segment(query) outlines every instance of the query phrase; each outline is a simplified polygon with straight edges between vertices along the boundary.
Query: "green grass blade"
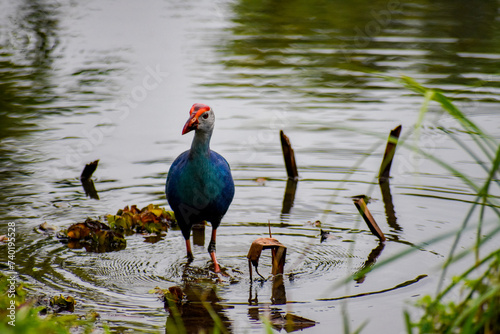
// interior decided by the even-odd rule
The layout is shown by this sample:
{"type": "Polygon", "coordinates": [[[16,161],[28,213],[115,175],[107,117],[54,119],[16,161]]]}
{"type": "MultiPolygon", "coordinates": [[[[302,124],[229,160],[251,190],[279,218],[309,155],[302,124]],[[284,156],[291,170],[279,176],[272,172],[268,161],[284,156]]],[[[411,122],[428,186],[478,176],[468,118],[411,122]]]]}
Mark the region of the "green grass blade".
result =
{"type": "Polygon", "coordinates": [[[424,93],[424,100],[420,109],[416,124],[415,125],[415,140],[417,141],[420,137],[420,128],[422,127],[423,121],[428,110],[429,103],[430,103],[434,96],[434,92],[431,90],[429,90],[424,93]]]}
{"type": "Polygon", "coordinates": [[[474,300],[472,304],[459,314],[449,330],[449,332],[453,332],[451,330],[455,328],[460,328],[461,323],[463,323],[467,317],[473,316],[478,311],[479,307],[494,296],[500,293],[500,286],[496,286],[489,289],[489,291],[483,294],[474,300]]]}
{"type": "Polygon", "coordinates": [[[334,290],[338,288],[355,279],[356,277],[365,275],[370,272],[374,270],[378,270],[383,267],[399,259],[403,258],[407,255],[414,252],[425,248],[425,247],[436,243],[451,237],[456,234],[455,230],[451,232],[448,232],[433,238],[425,242],[418,244],[411,248],[409,248],[386,259],[381,260],[371,267],[367,267],[343,279],[329,287],[329,290],[334,290]]]}
{"type": "MultiPolygon", "coordinates": [[[[434,303],[439,303],[448,293],[473,272],[481,266],[489,261],[494,258],[500,255],[500,249],[491,253],[487,256],[469,268],[459,276],[443,290],[436,295],[434,303]]],[[[495,233],[499,233],[500,229],[496,229],[495,233]]]]}
{"type": "Polygon", "coordinates": [[[408,334],[413,334],[413,326],[411,322],[411,318],[409,313],[406,309],[404,312],[404,314],[405,326],[408,334]]]}
{"type": "Polygon", "coordinates": [[[442,107],[445,110],[458,121],[471,136],[478,146],[489,159],[492,160],[492,154],[495,150],[496,145],[494,140],[483,131],[460,111],[450,100],[441,93],[435,90],[423,86],[410,77],[402,76],[401,79],[403,85],[427,98],[431,96],[433,100],[439,103],[442,107]],[[429,93],[430,90],[433,94],[429,93]],[[483,142],[480,141],[481,138],[483,142]]]}
{"type": "MultiPolygon", "coordinates": [[[[444,131],[453,141],[459,145],[461,149],[462,149],[470,155],[475,161],[478,165],[482,167],[485,172],[490,173],[490,171],[481,159],[462,141],[456,136],[452,133],[447,131],[444,131]]],[[[500,187],[500,182],[499,180],[495,180],[495,181],[500,187]]]]}
{"type": "Polygon", "coordinates": [[[348,315],[347,306],[347,302],[343,302],[342,305],[342,317],[344,334],[350,334],[350,323],[348,315]]]}

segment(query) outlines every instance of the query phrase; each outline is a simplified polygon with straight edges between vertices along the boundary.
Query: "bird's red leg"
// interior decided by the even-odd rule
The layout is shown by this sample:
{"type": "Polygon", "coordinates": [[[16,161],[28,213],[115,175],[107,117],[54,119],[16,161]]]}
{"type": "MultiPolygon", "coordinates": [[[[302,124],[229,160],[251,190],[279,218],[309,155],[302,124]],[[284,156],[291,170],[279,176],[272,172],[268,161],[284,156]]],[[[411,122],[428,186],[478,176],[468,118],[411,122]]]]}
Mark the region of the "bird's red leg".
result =
{"type": "Polygon", "coordinates": [[[217,229],[213,228],[211,238],[208,249],[209,253],[214,264],[214,270],[217,274],[218,273],[221,271],[216,256],[215,252],[216,246],[216,230],[217,229]]]}
{"type": "Polygon", "coordinates": [[[194,258],[191,247],[190,239],[188,239],[186,240],[186,244],[187,256],[190,263],[194,258]]]}

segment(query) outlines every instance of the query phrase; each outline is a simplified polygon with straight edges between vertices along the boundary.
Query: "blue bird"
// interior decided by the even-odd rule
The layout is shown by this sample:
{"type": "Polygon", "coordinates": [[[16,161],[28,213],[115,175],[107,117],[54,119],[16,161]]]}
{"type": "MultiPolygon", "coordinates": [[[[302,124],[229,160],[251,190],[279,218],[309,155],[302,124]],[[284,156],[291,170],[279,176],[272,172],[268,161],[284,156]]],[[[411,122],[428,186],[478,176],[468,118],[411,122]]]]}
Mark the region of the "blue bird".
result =
{"type": "Polygon", "coordinates": [[[183,135],[195,129],[195,134],[192,142],[191,149],[184,152],[178,156],[171,166],[166,181],[166,194],[168,202],[174,213],[185,240],[188,260],[192,260],[193,256],[190,241],[190,235],[193,224],[200,223],[204,221],[210,222],[212,226],[212,233],[208,251],[214,264],[214,272],[220,272],[220,267],[217,261],[215,252],[216,248],[216,231],[223,217],[227,211],[233,199],[235,190],[229,164],[221,155],[211,150],[209,145],[214,126],[215,118],[213,110],[207,105],[196,103],[190,108],[190,116],[182,131],[183,135]]]}

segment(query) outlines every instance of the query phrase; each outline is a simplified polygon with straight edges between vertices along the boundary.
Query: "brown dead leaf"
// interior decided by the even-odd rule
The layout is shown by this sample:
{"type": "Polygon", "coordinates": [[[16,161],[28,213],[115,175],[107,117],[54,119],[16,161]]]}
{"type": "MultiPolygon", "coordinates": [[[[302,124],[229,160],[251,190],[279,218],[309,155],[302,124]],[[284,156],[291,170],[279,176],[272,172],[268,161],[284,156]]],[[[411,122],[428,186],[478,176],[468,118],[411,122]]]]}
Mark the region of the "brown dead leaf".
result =
{"type": "Polygon", "coordinates": [[[77,240],[84,239],[90,235],[90,229],[83,223],[79,223],[72,225],[68,230],[67,234],[68,238],[77,240]]]}
{"type": "Polygon", "coordinates": [[[69,227],[67,234],[68,238],[73,239],[79,239],[77,240],[85,239],[91,236],[91,234],[97,231],[104,230],[109,230],[110,228],[105,224],[98,221],[87,218],[86,222],[75,224],[69,227]]]}
{"type": "Polygon", "coordinates": [[[140,214],[140,221],[145,224],[148,223],[153,222],[153,223],[159,220],[158,218],[153,212],[149,211],[145,211],[140,214]]]}
{"type": "Polygon", "coordinates": [[[271,249],[272,259],[272,274],[275,275],[280,273],[282,274],[284,270],[284,266],[286,255],[286,247],[282,244],[275,238],[257,238],[252,244],[249,250],[247,257],[249,261],[250,277],[252,280],[252,270],[251,265],[253,264],[257,273],[262,277],[257,271],[258,263],[263,249],[271,249]]]}
{"type": "Polygon", "coordinates": [[[135,216],[135,214],[139,214],[140,212],[140,211],[137,207],[136,205],[132,205],[130,209],[130,213],[131,211],[135,216]]]}

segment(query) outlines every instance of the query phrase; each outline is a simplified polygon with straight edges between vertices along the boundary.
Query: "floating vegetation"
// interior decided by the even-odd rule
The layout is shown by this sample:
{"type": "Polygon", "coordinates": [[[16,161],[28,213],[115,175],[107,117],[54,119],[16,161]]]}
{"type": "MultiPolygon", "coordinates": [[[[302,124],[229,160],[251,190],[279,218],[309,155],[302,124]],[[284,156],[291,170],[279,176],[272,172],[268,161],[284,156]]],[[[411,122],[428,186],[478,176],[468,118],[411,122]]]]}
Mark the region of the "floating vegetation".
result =
{"type": "MultiPolygon", "coordinates": [[[[99,253],[103,252],[118,251],[126,248],[126,241],[124,235],[136,233],[155,234],[146,236],[146,241],[152,243],[159,241],[161,237],[175,221],[174,213],[156,205],[151,204],[139,210],[136,205],[127,206],[123,209],[118,210],[117,215],[107,215],[107,219],[108,225],[98,220],[88,218],[82,223],[78,223],[71,225],[68,229],[58,232],[58,238],[68,241],[68,247],[74,249],[79,249],[84,248],[89,252],[95,252],[99,253]]],[[[55,227],[43,223],[36,229],[41,233],[47,233],[55,231],[55,227]]]]}
{"type": "Polygon", "coordinates": [[[114,215],[107,215],[107,221],[112,229],[126,233],[134,233],[132,232],[141,233],[145,232],[158,234],[167,231],[170,226],[170,223],[175,222],[175,217],[173,211],[167,211],[157,205],[149,204],[149,205],[139,210],[135,204],[130,207],[126,206],[122,211],[121,209],[114,215]]]}
{"type": "Polygon", "coordinates": [[[54,313],[67,312],[74,312],[74,308],[76,303],[73,297],[69,296],[65,297],[61,294],[62,295],[52,297],[50,300],[50,305],[54,312],[54,313]]]}
{"type": "Polygon", "coordinates": [[[99,221],[87,218],[85,222],[74,224],[68,228],[65,236],[68,240],[68,247],[72,249],[77,249],[84,248],[89,252],[97,252],[97,253],[121,250],[126,248],[126,241],[124,237],[121,233],[114,231],[107,225],[99,221]]]}
{"type": "Polygon", "coordinates": [[[428,295],[424,296],[416,305],[424,311],[423,315],[417,322],[411,322],[409,313],[405,312],[407,327],[418,328],[420,333],[500,333],[500,249],[486,257],[478,264],[468,269],[461,275],[454,278],[453,283],[434,298],[428,295]],[[455,288],[459,288],[461,292],[460,300],[445,301],[443,297],[455,288]],[[467,277],[478,268],[489,263],[487,269],[476,279],[467,277]]]}
{"type": "Polygon", "coordinates": [[[56,296],[50,299],[38,297],[28,296],[29,285],[21,281],[12,288],[12,284],[9,280],[9,277],[0,272],[0,319],[0,333],[6,334],[29,333],[27,334],[44,333],[57,333],[61,334],[80,333],[91,333],[94,328],[96,319],[98,317],[97,313],[92,312],[84,316],[73,314],[57,314],[64,311],[74,312],[75,300],[71,297],[56,296]]]}

